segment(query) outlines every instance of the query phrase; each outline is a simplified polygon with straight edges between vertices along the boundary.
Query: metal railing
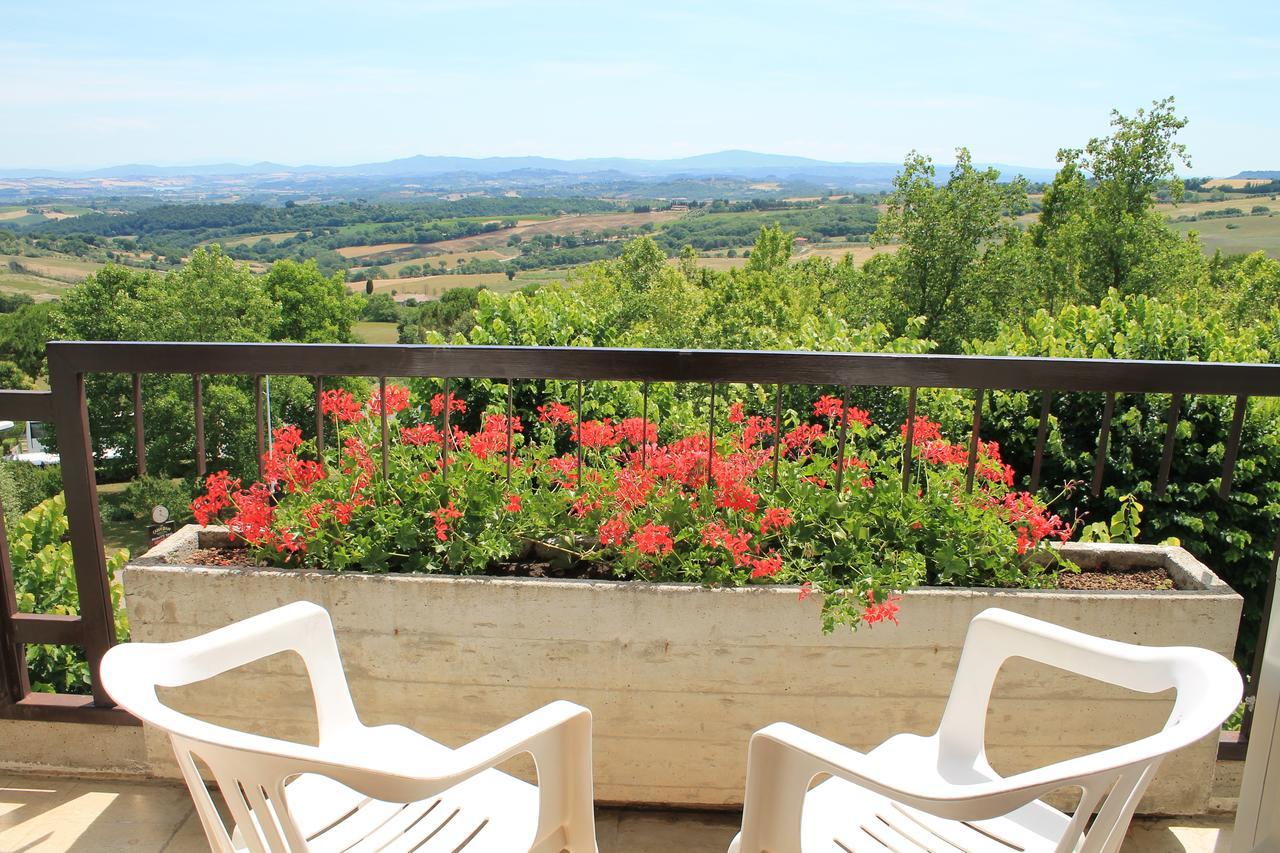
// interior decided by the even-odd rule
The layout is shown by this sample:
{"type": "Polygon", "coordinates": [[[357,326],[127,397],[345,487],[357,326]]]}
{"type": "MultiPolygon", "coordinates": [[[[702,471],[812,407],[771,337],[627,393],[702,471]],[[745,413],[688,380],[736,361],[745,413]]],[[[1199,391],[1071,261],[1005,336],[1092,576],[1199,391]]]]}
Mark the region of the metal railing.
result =
{"type": "MultiPolygon", "coordinates": [[[[451,379],[506,380],[509,427],[513,381],[564,380],[578,383],[577,407],[581,415],[583,383],[593,381],[642,382],[646,421],[649,383],[701,383],[711,386],[708,422],[714,435],[717,384],[745,383],[775,387],[775,409],[780,413],[785,385],[838,386],[847,398],[851,387],[907,388],[907,425],[912,429],[919,389],[961,389],[975,392],[966,479],[971,488],[986,395],[992,391],[1041,391],[1042,401],[1030,476],[1032,489],[1039,485],[1053,396],[1062,393],[1104,393],[1091,487],[1095,496],[1101,491],[1117,394],[1171,394],[1165,439],[1155,487],[1158,494],[1166,489],[1176,449],[1177,427],[1187,395],[1227,395],[1236,401],[1225,449],[1219,495],[1225,499],[1230,494],[1248,401],[1252,397],[1280,397],[1280,365],[896,354],[400,345],[52,342],[47,346],[50,392],[0,391],[0,419],[49,421],[56,428],[80,608],[79,617],[18,613],[2,518],[0,528],[0,717],[87,722],[129,723],[133,718],[115,708],[97,680],[102,656],[115,641],[85,390],[86,377],[95,373],[131,375],[137,473],[146,474],[143,375],[191,375],[196,473],[206,474],[203,377],[213,375],[253,376],[259,457],[264,447],[263,377],[300,376],[315,380],[316,442],[323,447],[324,423],[319,404],[325,377],[358,376],[378,379],[385,389],[386,377],[426,377],[444,379],[446,399],[451,379]],[[31,693],[23,650],[26,644],[66,644],[84,647],[90,664],[92,696],[31,693]]],[[[902,463],[903,484],[910,479],[913,443],[908,430],[902,463]]],[[[1279,547],[1270,564],[1268,603],[1273,599],[1279,547]]],[[[1224,744],[1224,754],[1241,751],[1247,736],[1224,744]]],[[[450,406],[442,412],[447,433],[450,406]]]]}

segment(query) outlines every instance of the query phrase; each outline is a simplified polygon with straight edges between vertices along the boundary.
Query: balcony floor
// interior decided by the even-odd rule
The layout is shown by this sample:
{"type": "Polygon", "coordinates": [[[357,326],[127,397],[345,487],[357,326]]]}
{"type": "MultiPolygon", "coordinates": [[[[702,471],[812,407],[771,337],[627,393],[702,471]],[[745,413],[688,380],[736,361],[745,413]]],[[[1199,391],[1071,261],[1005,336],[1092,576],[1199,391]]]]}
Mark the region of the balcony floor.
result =
{"type": "MultiPolygon", "coordinates": [[[[0,773],[0,850],[4,853],[37,853],[69,851],[101,853],[194,853],[209,850],[185,788],[161,782],[128,782],[8,775],[0,773]]],[[[600,853],[723,853],[738,827],[738,814],[646,811],[602,808],[597,813],[597,831],[600,853]]],[[[1123,849],[1128,853],[1196,853],[1229,850],[1231,816],[1211,818],[1135,820],[1123,849]]]]}

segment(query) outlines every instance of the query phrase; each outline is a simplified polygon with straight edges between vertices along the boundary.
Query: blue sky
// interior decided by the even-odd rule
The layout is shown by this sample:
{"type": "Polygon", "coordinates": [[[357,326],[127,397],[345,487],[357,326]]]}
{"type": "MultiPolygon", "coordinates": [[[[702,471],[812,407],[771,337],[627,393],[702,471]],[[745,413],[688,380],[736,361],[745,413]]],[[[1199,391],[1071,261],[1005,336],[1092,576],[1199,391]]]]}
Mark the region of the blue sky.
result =
{"type": "Polygon", "coordinates": [[[1126,111],[1172,93],[1192,122],[1182,137],[1191,149],[1193,174],[1231,174],[1241,169],[1280,169],[1280,3],[1126,2],[752,2],[513,2],[501,0],[389,0],[281,2],[105,2],[7,3],[0,21],[0,167],[89,167],[131,162],[183,164],[227,161],[344,164],[423,154],[669,157],[734,148],[853,161],[899,161],[912,147],[948,162],[955,146],[968,146],[978,161],[1050,166],[1057,150],[1105,132],[1111,107],[1126,111]]]}

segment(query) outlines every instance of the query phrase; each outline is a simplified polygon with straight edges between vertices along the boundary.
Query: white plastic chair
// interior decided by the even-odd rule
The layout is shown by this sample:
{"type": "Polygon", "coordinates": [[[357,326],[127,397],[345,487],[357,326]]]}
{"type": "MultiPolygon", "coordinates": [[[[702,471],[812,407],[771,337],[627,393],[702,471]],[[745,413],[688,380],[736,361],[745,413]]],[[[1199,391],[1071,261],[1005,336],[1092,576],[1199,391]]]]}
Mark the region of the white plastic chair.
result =
{"type": "Polygon", "coordinates": [[[865,755],[789,724],[776,723],[755,733],[750,743],[743,825],[729,853],[768,853],[893,851],[897,853],[976,851],[1072,851],[1110,853],[1119,848],[1138,802],[1163,757],[1214,732],[1239,703],[1243,685],[1234,665],[1220,655],[1200,648],[1138,646],[1102,639],[999,609],[988,609],[971,620],[953,687],[937,732],[930,737],[899,733],[865,755]],[[990,767],[984,751],[985,720],[992,687],[1002,663],[1015,655],[1147,694],[1176,689],[1175,703],[1163,730],[1130,743],[1003,778],[990,767]],[[1080,789],[1082,796],[1073,817],[1037,799],[1063,787],[1080,789]],[[823,773],[831,776],[807,792],[813,779],[823,773]],[[1091,826],[1087,820],[1102,805],[1091,826]]]}
{"type": "Polygon", "coordinates": [[[464,851],[468,853],[521,851],[595,853],[591,762],[591,716],[585,707],[557,701],[453,751],[400,725],[365,727],[354,710],[328,613],[317,605],[300,601],[189,640],[160,644],[133,643],[113,647],[102,660],[102,682],[119,705],[168,734],[212,849],[221,853],[299,853],[303,851],[464,851]],[[290,649],[302,656],[311,684],[318,721],[318,747],[230,730],[177,712],[160,701],[155,688],[187,685],[290,649]],[[521,753],[533,754],[540,782],[536,787],[492,768],[521,753]],[[196,758],[206,762],[227,804],[236,828],[230,836],[197,769],[196,758]]]}

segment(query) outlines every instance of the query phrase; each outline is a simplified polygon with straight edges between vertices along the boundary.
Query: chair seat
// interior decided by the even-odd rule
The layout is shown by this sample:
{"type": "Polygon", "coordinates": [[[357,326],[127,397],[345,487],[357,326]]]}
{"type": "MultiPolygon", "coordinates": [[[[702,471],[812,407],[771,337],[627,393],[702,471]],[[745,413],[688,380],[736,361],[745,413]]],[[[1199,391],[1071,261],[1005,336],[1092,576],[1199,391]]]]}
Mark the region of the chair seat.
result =
{"type": "MultiPolygon", "coordinates": [[[[404,853],[463,852],[468,853],[502,853],[529,848],[535,834],[539,807],[537,787],[492,768],[446,790],[439,795],[411,803],[393,803],[370,798],[334,780],[315,774],[303,774],[286,785],[289,808],[312,853],[404,853]]],[[[400,757],[411,755],[422,760],[448,753],[448,749],[412,731],[394,725],[368,730],[378,747],[385,749],[398,742],[400,757]]],[[[237,851],[248,851],[238,831],[232,839],[237,851]]]]}
{"type": "MultiPolygon", "coordinates": [[[[802,816],[802,842],[804,850],[873,851],[948,853],[974,853],[1053,850],[1070,823],[1069,816],[1040,801],[1034,801],[1001,817],[978,821],[947,820],[901,804],[840,778],[831,777],[807,793],[802,816]]],[[[994,773],[973,767],[947,767],[938,758],[939,739],[903,733],[891,738],[868,753],[868,757],[883,763],[885,767],[912,766],[916,778],[932,776],[951,784],[974,784],[998,778],[994,773]]]]}
{"type": "MultiPolygon", "coordinates": [[[[970,821],[949,820],[903,805],[839,777],[830,777],[806,793],[801,820],[801,841],[803,853],[1010,853],[1053,851],[1071,821],[1068,815],[1040,801],[1034,801],[999,818],[970,821]]],[[[917,767],[916,778],[934,775],[952,784],[973,784],[997,778],[991,773],[967,766],[939,772],[938,738],[906,734],[894,736],[866,754],[887,767],[917,767]]]]}

